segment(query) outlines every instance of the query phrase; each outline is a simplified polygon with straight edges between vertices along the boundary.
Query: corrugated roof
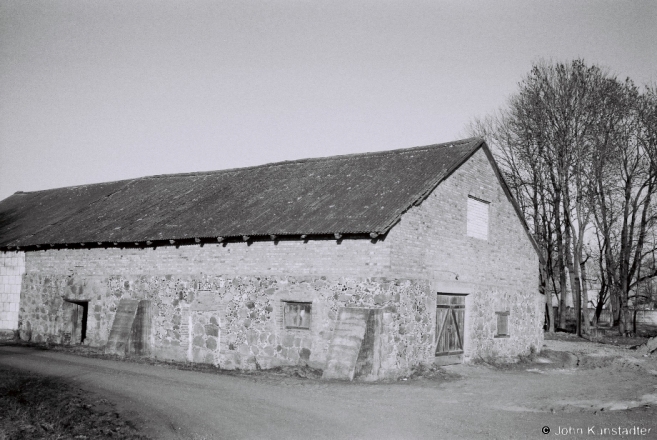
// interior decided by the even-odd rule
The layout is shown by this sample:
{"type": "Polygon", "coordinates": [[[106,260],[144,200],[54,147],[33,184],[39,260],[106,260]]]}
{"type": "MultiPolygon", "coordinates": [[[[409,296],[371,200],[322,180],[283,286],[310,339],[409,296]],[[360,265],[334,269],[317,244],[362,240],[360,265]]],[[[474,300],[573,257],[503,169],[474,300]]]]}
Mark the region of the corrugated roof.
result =
{"type": "Polygon", "coordinates": [[[26,193],[17,193],[0,202],[0,247],[74,243],[113,242],[123,243],[188,238],[316,234],[385,233],[410,206],[424,198],[443,179],[466,160],[484,142],[479,138],[407,149],[275,163],[254,167],[208,172],[154,176],[116,182],[86,185],[26,193]]]}

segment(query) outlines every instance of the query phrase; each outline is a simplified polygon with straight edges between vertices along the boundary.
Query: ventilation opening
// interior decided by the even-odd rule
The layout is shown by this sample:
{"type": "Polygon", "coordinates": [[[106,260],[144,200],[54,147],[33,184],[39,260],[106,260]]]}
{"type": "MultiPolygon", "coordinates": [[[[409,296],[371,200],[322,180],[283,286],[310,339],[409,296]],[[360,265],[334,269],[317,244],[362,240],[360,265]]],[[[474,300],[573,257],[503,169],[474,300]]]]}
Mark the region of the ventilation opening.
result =
{"type": "Polygon", "coordinates": [[[68,310],[70,314],[69,328],[70,330],[70,344],[80,344],[84,342],[86,338],[87,328],[88,310],[89,300],[76,300],[64,298],[65,306],[68,305],[68,310]]]}

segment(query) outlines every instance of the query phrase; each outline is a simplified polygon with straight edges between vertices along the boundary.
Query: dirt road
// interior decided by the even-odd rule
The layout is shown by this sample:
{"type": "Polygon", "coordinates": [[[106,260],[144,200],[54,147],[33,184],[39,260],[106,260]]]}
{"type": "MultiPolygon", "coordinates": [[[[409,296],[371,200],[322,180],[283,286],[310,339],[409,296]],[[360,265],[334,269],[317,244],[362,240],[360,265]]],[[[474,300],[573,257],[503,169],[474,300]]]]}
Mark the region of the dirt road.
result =
{"type": "Polygon", "coordinates": [[[289,377],[216,375],[141,364],[102,360],[15,346],[0,347],[0,364],[64,378],[92,394],[116,402],[123,414],[143,427],[144,433],[158,439],[308,439],[509,439],[592,438],[590,427],[596,438],[657,438],[657,371],[650,373],[655,361],[638,359],[605,361],[603,356],[597,368],[558,368],[540,369],[541,363],[521,369],[501,371],[483,366],[456,366],[449,369],[462,378],[451,381],[414,380],[375,384],[330,382],[289,377]],[[610,429],[634,429],[637,435],[615,435],[610,429]],[[545,425],[552,431],[547,435],[540,432],[545,425]],[[606,427],[610,436],[598,435],[606,427]]]}

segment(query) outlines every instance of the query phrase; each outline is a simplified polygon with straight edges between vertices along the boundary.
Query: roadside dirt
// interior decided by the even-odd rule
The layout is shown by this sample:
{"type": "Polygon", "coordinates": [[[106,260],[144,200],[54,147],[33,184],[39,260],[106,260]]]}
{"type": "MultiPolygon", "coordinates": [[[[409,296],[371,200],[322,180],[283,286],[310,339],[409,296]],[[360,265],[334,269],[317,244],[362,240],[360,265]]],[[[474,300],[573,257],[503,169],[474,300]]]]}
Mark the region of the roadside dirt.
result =
{"type": "Polygon", "coordinates": [[[378,383],[321,381],[317,371],[303,367],[250,372],[227,372],[210,368],[134,359],[130,362],[118,362],[91,351],[84,357],[63,353],[61,349],[41,350],[17,346],[0,347],[0,364],[62,378],[88,391],[90,399],[105,399],[116,404],[116,411],[139,426],[143,433],[153,438],[366,438],[389,439],[435,438],[466,439],[493,438],[508,439],[547,438],[542,432],[543,427],[550,427],[552,435],[568,428],[578,429],[637,426],[650,431],[644,438],[657,438],[657,355],[642,356],[628,344],[617,346],[562,336],[555,340],[547,340],[540,354],[512,365],[480,364],[418,369],[408,377],[394,382],[378,383]]]}
{"type": "MultiPolygon", "coordinates": [[[[512,375],[503,397],[498,400],[500,408],[514,411],[565,412],[585,412],[597,414],[607,411],[627,410],[634,408],[657,408],[657,355],[643,355],[636,344],[644,343],[648,338],[629,339],[622,338],[623,345],[608,344],[608,339],[603,342],[594,342],[567,334],[557,334],[546,339],[540,354],[513,364],[481,364],[480,374],[484,376],[490,373],[505,384],[508,376],[495,374],[505,372],[512,375]]],[[[453,373],[471,377],[476,376],[477,369],[464,366],[452,366],[445,369],[453,373]]]]}
{"type": "Polygon", "coordinates": [[[0,366],[0,407],[3,411],[0,415],[0,440],[61,439],[80,439],[119,438],[129,440],[146,440],[130,422],[123,419],[116,410],[116,404],[103,398],[92,399],[85,391],[59,379],[37,375],[24,371],[0,366]]]}

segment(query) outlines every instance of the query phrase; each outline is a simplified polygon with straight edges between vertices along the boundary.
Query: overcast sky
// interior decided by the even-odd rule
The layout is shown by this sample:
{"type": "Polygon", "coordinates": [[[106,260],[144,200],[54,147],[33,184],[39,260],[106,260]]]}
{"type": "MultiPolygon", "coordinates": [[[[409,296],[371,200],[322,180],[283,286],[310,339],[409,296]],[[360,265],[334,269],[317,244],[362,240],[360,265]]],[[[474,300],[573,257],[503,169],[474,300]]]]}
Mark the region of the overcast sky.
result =
{"type": "Polygon", "coordinates": [[[0,1],[0,200],[13,193],[159,174],[232,168],[277,161],[401,148],[451,141],[464,136],[466,123],[501,106],[538,59],[565,61],[580,57],[639,83],[657,82],[657,1],[413,1],[114,1],[0,1]]]}

